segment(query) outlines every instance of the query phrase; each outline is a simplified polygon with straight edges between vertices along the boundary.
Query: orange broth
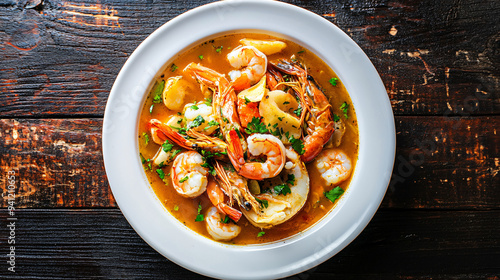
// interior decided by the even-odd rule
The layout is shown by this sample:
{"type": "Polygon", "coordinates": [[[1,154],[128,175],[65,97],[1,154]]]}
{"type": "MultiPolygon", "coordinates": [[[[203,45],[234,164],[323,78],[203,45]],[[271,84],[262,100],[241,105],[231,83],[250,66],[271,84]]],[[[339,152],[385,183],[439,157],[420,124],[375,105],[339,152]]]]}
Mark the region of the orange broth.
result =
{"type": "MultiPolygon", "coordinates": [[[[205,98],[195,80],[181,70],[190,63],[194,62],[226,74],[233,69],[226,59],[226,55],[233,49],[240,45],[239,40],[243,38],[262,39],[274,39],[286,42],[287,47],[279,53],[268,56],[268,62],[280,58],[288,59],[293,55],[307,67],[309,75],[313,77],[328,98],[332,106],[333,112],[341,118],[347,128],[339,148],[348,155],[352,163],[352,171],[354,171],[358,154],[358,131],[356,115],[349,95],[341,81],[338,79],[336,86],[331,85],[329,80],[337,75],[318,57],[313,53],[293,42],[263,34],[253,34],[246,33],[222,36],[200,44],[179,55],[166,69],[157,80],[166,80],[170,77],[179,76],[193,84],[193,91],[185,100],[185,104],[203,100],[205,98]],[[349,118],[345,118],[344,113],[340,108],[344,102],[350,105],[347,114],[349,118]]],[[[152,189],[166,209],[177,219],[186,226],[199,234],[211,239],[206,229],[205,222],[195,222],[199,206],[201,204],[204,214],[212,205],[205,193],[196,198],[186,198],[179,195],[172,186],[170,176],[171,164],[161,168],[166,176],[163,181],[155,171],[158,167],[146,160],[153,158],[160,147],[151,140],[151,135],[147,128],[147,122],[151,119],[155,118],[166,122],[169,117],[179,112],[169,110],[162,102],[157,104],[153,103],[154,96],[151,92],[146,100],[140,118],[139,131],[139,151],[144,160],[144,168],[152,189]],[[146,145],[146,136],[149,140],[146,145]]],[[[252,225],[243,215],[237,224],[242,227],[241,233],[235,238],[227,243],[241,245],[258,244],[276,241],[295,235],[308,229],[326,215],[336,205],[323,195],[335,186],[327,186],[316,169],[311,162],[306,165],[309,173],[310,181],[310,190],[306,204],[293,218],[281,224],[265,230],[263,236],[258,236],[263,230],[252,225]]],[[[353,175],[339,185],[343,190],[347,189],[353,175]]],[[[238,205],[233,206],[238,209],[238,205]]]]}

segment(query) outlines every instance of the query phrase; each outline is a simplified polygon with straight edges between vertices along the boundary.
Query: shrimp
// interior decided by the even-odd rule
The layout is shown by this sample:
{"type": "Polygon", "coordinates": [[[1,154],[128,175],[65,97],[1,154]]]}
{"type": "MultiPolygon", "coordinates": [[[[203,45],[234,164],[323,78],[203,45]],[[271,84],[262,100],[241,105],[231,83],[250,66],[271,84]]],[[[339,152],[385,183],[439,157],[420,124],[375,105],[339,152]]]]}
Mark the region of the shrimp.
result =
{"type": "Polygon", "coordinates": [[[262,228],[269,228],[287,221],[300,211],[305,204],[308,197],[309,189],[309,176],[305,164],[301,161],[299,155],[291,148],[286,149],[286,158],[287,162],[279,177],[282,181],[286,181],[286,185],[290,188],[290,193],[284,194],[275,192],[272,187],[266,191],[262,192],[255,196],[258,200],[265,205],[259,212],[253,209],[249,211],[242,209],[243,214],[254,226],[262,228]]]}
{"type": "Polygon", "coordinates": [[[234,49],[227,55],[227,59],[231,65],[240,70],[233,70],[228,73],[232,81],[235,90],[239,91],[247,88],[256,83],[265,75],[267,67],[267,56],[253,46],[239,46],[234,49]]]}
{"type": "Polygon", "coordinates": [[[315,164],[314,165],[320,173],[322,178],[326,181],[327,185],[335,185],[349,178],[350,174],[351,174],[352,164],[350,159],[344,152],[339,149],[333,148],[335,149],[327,149],[322,151],[315,160],[315,164]]]}
{"type": "Polygon", "coordinates": [[[209,170],[206,168],[201,166],[204,162],[202,156],[198,153],[194,151],[188,151],[178,155],[173,162],[171,172],[171,178],[173,186],[178,193],[182,196],[190,198],[193,198],[198,196],[205,192],[208,181],[207,175],[209,170]]]}
{"type": "Polygon", "coordinates": [[[302,102],[301,124],[307,114],[306,129],[307,134],[304,138],[304,148],[305,152],[301,155],[301,159],[305,162],[311,161],[320,153],[324,146],[330,139],[334,131],[334,127],[333,114],[330,103],[322,91],[318,87],[312,77],[307,75],[307,71],[301,66],[286,60],[279,60],[271,63],[274,67],[287,74],[293,75],[297,77],[301,87],[294,87],[299,93],[302,102]]]}
{"type": "Polygon", "coordinates": [[[221,241],[228,241],[238,236],[241,231],[241,227],[235,224],[231,223],[223,223],[222,217],[220,212],[218,211],[216,207],[210,207],[206,215],[206,228],[208,232],[214,240],[221,241]]]}
{"type": "Polygon", "coordinates": [[[220,187],[215,180],[209,178],[208,184],[206,189],[208,197],[212,203],[220,212],[224,213],[237,223],[241,217],[242,213],[228,205],[224,201],[224,194],[220,187]]]}
{"type": "Polygon", "coordinates": [[[248,150],[250,154],[256,157],[262,155],[267,157],[265,162],[245,162],[243,151],[241,147],[241,142],[236,132],[234,130],[230,132],[228,151],[228,156],[236,170],[240,175],[246,178],[257,180],[274,177],[280,173],[284,166],[285,162],[285,149],[281,140],[274,136],[269,134],[260,134],[256,133],[251,135],[247,138],[248,150]]]}
{"type": "Polygon", "coordinates": [[[151,130],[155,129],[160,138],[164,137],[170,139],[175,143],[183,148],[190,150],[194,150],[201,149],[207,150],[213,153],[226,154],[227,144],[223,141],[216,137],[212,137],[189,129],[186,133],[188,137],[183,136],[168,125],[156,119],[151,119],[148,124],[151,128],[151,130]]]}
{"type": "Polygon", "coordinates": [[[236,104],[237,98],[234,89],[224,75],[219,73],[216,71],[198,64],[190,63],[183,71],[189,74],[201,84],[210,88],[214,93],[212,105],[213,114],[215,115],[222,131],[225,136],[228,131],[234,128],[240,130],[241,130],[240,120],[238,116],[236,104]]]}
{"type": "Polygon", "coordinates": [[[223,165],[217,160],[215,164],[215,169],[217,174],[217,178],[219,182],[222,189],[229,197],[229,205],[233,205],[234,198],[242,209],[259,211],[260,205],[255,198],[250,192],[248,188],[248,184],[246,179],[235,172],[235,170],[230,166],[223,167],[223,165]]]}

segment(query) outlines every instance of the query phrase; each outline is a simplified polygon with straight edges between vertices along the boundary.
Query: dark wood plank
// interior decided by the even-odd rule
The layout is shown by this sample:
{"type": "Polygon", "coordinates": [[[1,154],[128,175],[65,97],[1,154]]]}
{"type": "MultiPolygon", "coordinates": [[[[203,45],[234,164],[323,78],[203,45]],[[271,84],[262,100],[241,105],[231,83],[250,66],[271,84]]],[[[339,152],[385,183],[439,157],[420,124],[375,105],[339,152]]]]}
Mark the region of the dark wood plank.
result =
{"type": "MultiPolygon", "coordinates": [[[[12,169],[16,174],[16,202],[18,207],[115,207],[115,202],[108,185],[103,163],[101,147],[101,138],[102,120],[96,119],[45,120],[0,120],[0,164],[3,175],[12,169]]],[[[6,177],[2,175],[2,192],[4,195],[7,191],[6,177]]],[[[5,206],[7,202],[5,197],[0,197],[0,205],[5,206]]]]}
{"type": "MultiPolygon", "coordinates": [[[[291,279],[493,279],[497,279],[500,272],[500,239],[498,234],[500,227],[500,211],[387,211],[381,210],[357,239],[337,255],[324,263],[291,279]]],[[[118,209],[101,210],[23,210],[15,212],[16,222],[15,237],[16,273],[7,271],[8,265],[5,261],[9,248],[3,246],[1,250],[3,260],[0,271],[0,276],[16,279],[29,279],[33,278],[54,279],[64,278],[81,279],[97,278],[170,279],[203,279],[199,275],[179,267],[163,257],[146,244],[129,225],[118,209]]],[[[3,225],[0,229],[0,239],[5,242],[10,230],[3,225]]],[[[2,225],[6,220],[6,210],[0,210],[2,225]]],[[[318,240],[318,246],[323,247],[330,240],[318,240]]]]}
{"type": "MultiPolygon", "coordinates": [[[[0,4],[0,58],[2,62],[0,74],[0,117],[28,116],[35,117],[72,116],[102,116],[107,97],[117,73],[133,50],[153,31],[167,21],[189,9],[210,2],[206,0],[186,1],[142,1],[88,0],[72,3],[61,0],[32,1],[12,0],[0,4]]],[[[498,114],[499,70],[498,48],[500,41],[498,19],[500,15],[500,2],[494,0],[480,1],[357,1],[305,1],[293,0],[289,2],[311,10],[336,24],[349,35],[363,48],[379,71],[397,115],[444,115],[451,114],[463,116],[474,115],[498,114]]],[[[233,9],[239,8],[236,1],[228,8],[233,9]]]]}
{"type": "MultiPolygon", "coordinates": [[[[396,118],[397,134],[397,154],[392,181],[381,207],[388,208],[499,209],[498,198],[500,194],[499,167],[499,137],[497,130],[500,126],[500,116],[459,118],[433,117],[411,117],[401,116],[396,118]]],[[[101,141],[102,120],[98,119],[37,120],[29,119],[0,120],[0,164],[2,171],[15,170],[18,180],[17,205],[22,208],[83,207],[115,207],[115,202],[110,191],[102,162],[101,141]]],[[[5,194],[7,185],[4,177],[0,177],[0,189],[5,194]]],[[[7,202],[0,196],[0,205],[5,207],[7,202]]]]}

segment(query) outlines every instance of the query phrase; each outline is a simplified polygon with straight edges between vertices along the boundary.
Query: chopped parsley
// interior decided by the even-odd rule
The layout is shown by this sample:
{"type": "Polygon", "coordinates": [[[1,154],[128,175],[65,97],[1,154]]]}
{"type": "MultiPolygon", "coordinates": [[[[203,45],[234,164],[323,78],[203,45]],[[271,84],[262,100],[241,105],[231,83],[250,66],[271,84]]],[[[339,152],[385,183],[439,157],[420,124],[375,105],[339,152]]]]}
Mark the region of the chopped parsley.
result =
{"type": "Polygon", "coordinates": [[[179,206],[177,205],[175,205],[173,209],[174,211],[178,211],[179,210],[179,206]]]}
{"type": "Polygon", "coordinates": [[[295,183],[295,175],[293,174],[288,174],[286,183],[290,185],[294,185],[295,183]]]}
{"type": "Polygon", "coordinates": [[[146,160],[140,152],[140,156],[142,164],[145,164],[146,162],[146,160]]]}
{"type": "Polygon", "coordinates": [[[142,135],[144,139],[146,146],[148,144],[149,140],[149,135],[145,132],[143,132],[142,135]]]}
{"type": "Polygon", "coordinates": [[[204,118],[200,115],[199,115],[189,124],[188,129],[189,129],[200,126],[202,124],[205,122],[204,118]]]}
{"type": "Polygon", "coordinates": [[[305,52],[305,50],[302,50],[297,52],[300,53],[298,54],[303,53],[305,52]]]}
{"type": "Polygon", "coordinates": [[[286,105],[291,103],[289,101],[285,101],[284,103],[283,101],[283,105],[286,105]]]}
{"type": "Polygon", "coordinates": [[[324,192],[325,197],[329,199],[331,202],[335,202],[344,192],[344,190],[340,187],[338,186],[333,189],[327,192],[324,192]]]}
{"type": "Polygon", "coordinates": [[[249,123],[248,124],[246,130],[245,128],[245,132],[248,134],[257,133],[267,133],[268,131],[268,130],[265,125],[261,122],[260,118],[254,117],[253,117],[251,122],[249,123]]]}
{"type": "Polygon", "coordinates": [[[245,95],[244,100],[245,98],[245,104],[247,104],[251,102],[245,95]]]}
{"type": "Polygon", "coordinates": [[[268,200],[263,199],[263,200],[256,198],[255,198],[257,202],[262,206],[260,207],[267,208],[268,208],[269,203],[268,200]]]}
{"type": "Polygon", "coordinates": [[[179,67],[174,64],[172,64],[171,67],[171,71],[174,72],[178,69],[178,68],[179,67]]]}
{"type": "Polygon", "coordinates": [[[171,159],[174,159],[177,154],[181,152],[181,150],[175,150],[171,156],[171,159]]]}
{"type": "Polygon", "coordinates": [[[304,144],[302,140],[294,138],[295,137],[291,136],[287,138],[291,144],[293,149],[300,155],[304,154],[305,150],[304,149],[304,144]]]}
{"type": "Polygon", "coordinates": [[[333,120],[334,122],[338,122],[340,119],[340,118],[337,114],[333,114],[333,120]]]}
{"type": "Polygon", "coordinates": [[[153,98],[153,103],[160,103],[162,100],[162,94],[164,89],[165,83],[164,79],[159,82],[156,82],[154,86],[153,87],[152,92],[154,97],[153,98]]]}
{"type": "Polygon", "coordinates": [[[206,130],[210,129],[210,127],[216,126],[220,125],[219,124],[217,121],[213,120],[211,122],[210,120],[207,124],[207,125],[208,126],[203,129],[206,130]]]}
{"type": "Polygon", "coordinates": [[[298,116],[300,117],[302,112],[302,108],[301,107],[297,107],[299,108],[293,111],[293,113],[294,113],[298,116]]]}
{"type": "Polygon", "coordinates": [[[211,97],[207,97],[209,98],[206,98],[204,103],[208,106],[212,106],[212,101],[213,101],[211,97]]]}
{"type": "Polygon", "coordinates": [[[151,105],[149,111],[151,115],[153,111],[154,104],[151,105]]]}
{"type": "Polygon", "coordinates": [[[158,174],[161,180],[162,178],[162,181],[165,177],[165,174],[163,170],[161,169],[156,169],[156,171],[158,174]]]}
{"type": "Polygon", "coordinates": [[[343,113],[345,118],[348,119],[349,117],[347,113],[348,113],[349,105],[347,102],[344,102],[340,107],[340,111],[341,109],[343,113]]]}
{"type": "Polygon", "coordinates": [[[196,222],[199,222],[204,220],[204,216],[205,215],[201,214],[202,208],[201,204],[198,205],[198,210],[197,215],[195,219],[196,222]]]}
{"type": "Polygon", "coordinates": [[[174,146],[175,145],[171,144],[167,139],[162,145],[162,150],[166,153],[170,151],[171,151],[174,146]]]}
{"type": "Polygon", "coordinates": [[[198,110],[200,108],[196,105],[193,105],[189,107],[194,110],[198,110]]]}
{"type": "Polygon", "coordinates": [[[279,195],[280,194],[286,195],[290,193],[291,193],[291,191],[290,187],[286,184],[282,184],[274,187],[274,192],[279,195]]]}
{"type": "Polygon", "coordinates": [[[217,53],[221,53],[222,49],[223,51],[223,46],[219,46],[219,47],[214,46],[215,50],[217,53]]]}
{"type": "Polygon", "coordinates": [[[179,183],[182,183],[189,179],[189,176],[187,176],[183,177],[183,178],[179,180],[179,183]]]}
{"type": "Polygon", "coordinates": [[[258,233],[257,236],[258,237],[260,237],[264,235],[265,233],[266,232],[262,231],[258,233]]]}
{"type": "Polygon", "coordinates": [[[329,81],[332,86],[336,86],[339,79],[335,77],[332,77],[329,81]]]}
{"type": "Polygon", "coordinates": [[[203,55],[200,55],[198,56],[200,60],[203,60],[204,56],[203,58],[203,55]]]}

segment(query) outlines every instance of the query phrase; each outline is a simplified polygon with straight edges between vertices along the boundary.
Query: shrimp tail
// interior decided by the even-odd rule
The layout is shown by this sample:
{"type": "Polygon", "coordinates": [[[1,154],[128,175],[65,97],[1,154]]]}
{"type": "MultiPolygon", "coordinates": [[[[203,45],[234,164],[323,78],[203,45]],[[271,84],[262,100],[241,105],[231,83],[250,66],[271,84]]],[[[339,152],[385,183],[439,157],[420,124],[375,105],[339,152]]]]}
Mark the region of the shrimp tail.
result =
{"type": "Polygon", "coordinates": [[[193,148],[183,136],[169,126],[162,122],[156,119],[151,119],[148,124],[151,128],[152,127],[156,128],[164,134],[164,136],[183,148],[191,150],[195,150],[193,148]]]}
{"type": "Polygon", "coordinates": [[[239,211],[231,207],[224,203],[220,203],[217,207],[219,210],[220,211],[224,213],[232,219],[233,221],[238,222],[242,215],[242,212],[239,211]]]}
{"type": "Polygon", "coordinates": [[[243,148],[241,142],[241,141],[236,131],[234,129],[229,132],[228,138],[227,136],[228,144],[228,156],[232,164],[236,170],[236,171],[240,171],[240,170],[245,163],[244,156],[243,148]]]}

